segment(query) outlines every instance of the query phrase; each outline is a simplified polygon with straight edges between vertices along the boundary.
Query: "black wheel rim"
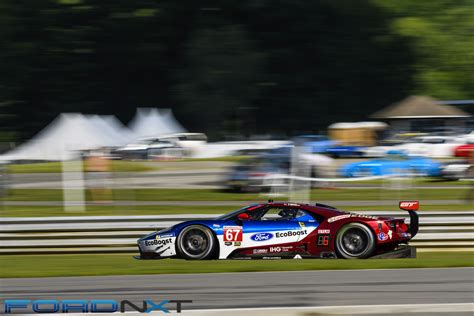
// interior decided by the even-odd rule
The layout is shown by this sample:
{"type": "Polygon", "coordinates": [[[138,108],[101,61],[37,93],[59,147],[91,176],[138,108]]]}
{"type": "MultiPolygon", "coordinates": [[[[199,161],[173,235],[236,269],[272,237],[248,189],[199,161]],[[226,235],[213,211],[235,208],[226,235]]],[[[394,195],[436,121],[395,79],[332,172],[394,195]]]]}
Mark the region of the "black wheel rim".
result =
{"type": "Polygon", "coordinates": [[[186,231],[184,235],[182,240],[183,240],[182,244],[184,252],[191,257],[198,257],[207,252],[209,245],[209,236],[203,231],[199,229],[191,229],[186,231]]]}
{"type": "Polygon", "coordinates": [[[347,254],[351,256],[356,257],[361,255],[365,252],[368,247],[369,239],[367,233],[360,229],[356,228],[351,228],[345,231],[340,240],[340,245],[343,251],[347,254]]]}

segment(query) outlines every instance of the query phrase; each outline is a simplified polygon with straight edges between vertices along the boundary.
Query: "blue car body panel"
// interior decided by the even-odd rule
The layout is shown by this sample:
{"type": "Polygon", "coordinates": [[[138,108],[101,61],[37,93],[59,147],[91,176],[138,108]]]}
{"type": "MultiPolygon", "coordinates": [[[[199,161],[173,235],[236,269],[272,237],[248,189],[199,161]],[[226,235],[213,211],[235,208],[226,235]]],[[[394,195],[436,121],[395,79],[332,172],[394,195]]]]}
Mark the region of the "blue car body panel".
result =
{"type": "Polygon", "coordinates": [[[340,170],[341,175],[344,177],[373,176],[381,176],[398,174],[403,173],[414,173],[425,176],[434,177],[441,175],[441,164],[431,159],[423,157],[416,157],[404,156],[402,160],[389,157],[361,162],[351,163],[343,166],[340,170]]]}

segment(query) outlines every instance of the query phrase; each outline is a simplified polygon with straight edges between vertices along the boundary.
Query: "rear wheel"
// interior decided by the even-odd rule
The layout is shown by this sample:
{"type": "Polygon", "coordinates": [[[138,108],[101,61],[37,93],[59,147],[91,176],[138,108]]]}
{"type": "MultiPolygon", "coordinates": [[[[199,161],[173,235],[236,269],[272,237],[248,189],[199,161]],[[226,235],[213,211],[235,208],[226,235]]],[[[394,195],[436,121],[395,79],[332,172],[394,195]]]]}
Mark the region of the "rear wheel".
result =
{"type": "Polygon", "coordinates": [[[196,260],[211,259],[214,255],[217,244],[213,234],[209,228],[199,225],[192,225],[183,229],[179,235],[177,239],[177,250],[181,257],[192,260],[196,260]]]}
{"type": "Polygon", "coordinates": [[[340,228],[337,234],[335,244],[336,251],[339,258],[352,259],[360,259],[369,257],[375,251],[375,237],[371,230],[365,225],[358,223],[350,223],[340,228]]]}

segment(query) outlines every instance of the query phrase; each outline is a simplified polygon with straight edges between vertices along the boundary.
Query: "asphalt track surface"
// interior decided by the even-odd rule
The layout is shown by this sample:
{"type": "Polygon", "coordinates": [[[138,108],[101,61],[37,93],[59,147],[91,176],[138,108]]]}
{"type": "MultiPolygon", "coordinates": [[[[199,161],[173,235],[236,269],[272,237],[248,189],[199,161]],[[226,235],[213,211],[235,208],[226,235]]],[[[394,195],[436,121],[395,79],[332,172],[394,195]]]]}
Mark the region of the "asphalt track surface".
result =
{"type": "MultiPolygon", "coordinates": [[[[126,276],[41,278],[15,279],[1,279],[1,295],[3,299],[59,299],[111,299],[120,300],[127,299],[141,304],[141,300],[150,299],[157,302],[165,299],[193,300],[192,304],[187,305],[185,309],[251,308],[274,307],[340,306],[359,305],[428,304],[470,303],[474,302],[474,268],[445,268],[441,269],[412,269],[316,271],[286,272],[194,274],[126,276]]],[[[192,262],[190,262],[190,271],[192,271],[192,262]]]]}

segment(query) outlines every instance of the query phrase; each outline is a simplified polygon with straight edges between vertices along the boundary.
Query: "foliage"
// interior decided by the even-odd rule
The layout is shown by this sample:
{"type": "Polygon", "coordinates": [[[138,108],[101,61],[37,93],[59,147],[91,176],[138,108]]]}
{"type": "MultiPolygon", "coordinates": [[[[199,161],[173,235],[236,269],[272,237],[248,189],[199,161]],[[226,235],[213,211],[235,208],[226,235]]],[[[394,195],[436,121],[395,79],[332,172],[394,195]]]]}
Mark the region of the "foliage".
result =
{"type": "Polygon", "coordinates": [[[26,139],[49,123],[58,113],[78,111],[87,113],[116,114],[125,122],[130,120],[137,106],[172,107],[179,120],[190,130],[209,133],[213,139],[236,134],[267,133],[286,135],[324,130],[332,122],[364,119],[373,112],[410,94],[427,94],[441,99],[474,98],[473,51],[474,6],[472,0],[421,1],[345,0],[340,1],[238,0],[211,1],[95,0],[5,0],[0,2],[0,120],[2,137],[7,141],[15,132],[19,140],[26,139]]]}

